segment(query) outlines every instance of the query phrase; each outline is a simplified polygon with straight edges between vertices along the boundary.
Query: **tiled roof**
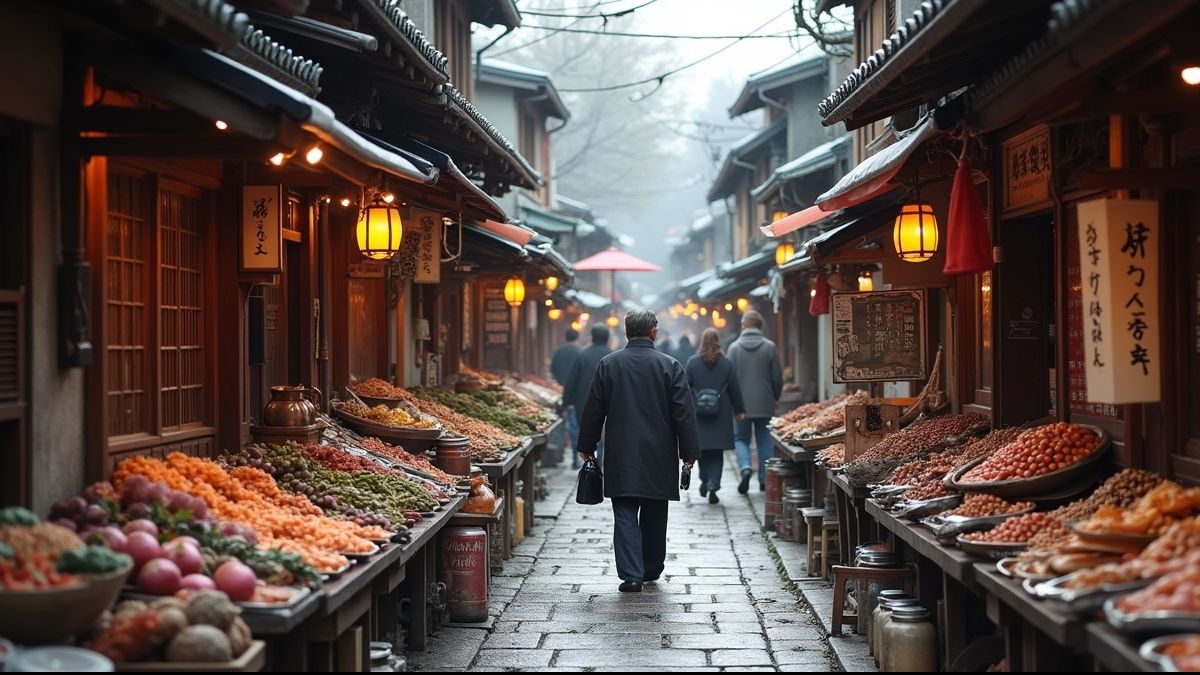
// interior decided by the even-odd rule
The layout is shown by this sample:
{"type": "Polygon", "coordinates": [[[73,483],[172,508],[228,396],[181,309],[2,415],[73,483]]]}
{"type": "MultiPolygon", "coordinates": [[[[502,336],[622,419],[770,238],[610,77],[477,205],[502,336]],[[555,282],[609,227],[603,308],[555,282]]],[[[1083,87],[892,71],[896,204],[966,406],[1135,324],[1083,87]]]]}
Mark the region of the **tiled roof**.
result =
{"type": "Polygon", "coordinates": [[[818,105],[818,112],[822,118],[826,118],[914,37],[934,20],[942,10],[953,4],[957,0],[924,0],[916,12],[911,16],[868,58],[857,67],[837,88],[818,105]]]}
{"type": "Polygon", "coordinates": [[[399,0],[361,0],[365,3],[383,13],[392,26],[418,51],[429,65],[442,75],[448,78],[447,68],[448,58],[430,42],[416,25],[401,8],[399,0]]]}
{"type": "Polygon", "coordinates": [[[501,132],[458,90],[452,84],[448,83],[443,86],[443,91],[451,102],[460,109],[498,145],[506,152],[515,159],[519,165],[532,179],[533,183],[541,183],[540,173],[530,164],[501,132]]]}
{"type": "Polygon", "coordinates": [[[260,30],[251,25],[246,25],[240,41],[243,46],[276,68],[310,88],[312,93],[319,91],[319,80],[324,67],[310,59],[294,54],[292,50],[282,45],[260,30]]]}
{"type": "Polygon", "coordinates": [[[1046,32],[1029,43],[1019,52],[996,71],[970,90],[967,95],[969,101],[973,102],[984,98],[998,90],[1039,57],[1059,43],[1065,33],[1075,27],[1083,20],[1102,6],[1114,4],[1114,0],[1061,0],[1050,7],[1051,17],[1048,22],[1046,32]]]}

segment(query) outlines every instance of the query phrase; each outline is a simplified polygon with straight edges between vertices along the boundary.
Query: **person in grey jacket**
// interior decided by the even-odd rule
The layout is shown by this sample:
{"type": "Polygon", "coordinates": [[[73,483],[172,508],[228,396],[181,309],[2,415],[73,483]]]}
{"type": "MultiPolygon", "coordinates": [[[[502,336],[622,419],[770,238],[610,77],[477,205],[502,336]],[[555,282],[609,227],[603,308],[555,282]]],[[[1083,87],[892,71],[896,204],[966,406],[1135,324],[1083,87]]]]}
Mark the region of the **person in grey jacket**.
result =
{"type": "Polygon", "coordinates": [[[597,368],[581,418],[579,453],[584,460],[592,459],[603,430],[608,444],[604,461],[604,495],[612,500],[615,519],[614,547],[621,592],[641,592],[643,583],[656,581],[665,570],[668,502],[679,500],[680,459],[690,468],[700,456],[693,399],[683,366],[673,358],[656,350],[657,318],[652,310],[638,307],[624,317],[628,346],[604,357],[597,368]]]}
{"type": "MultiPolygon", "coordinates": [[[[611,352],[609,345],[610,332],[607,326],[598,322],[590,329],[591,344],[578,355],[564,383],[563,403],[571,408],[575,426],[574,447],[578,450],[579,427],[583,411],[591,386],[593,377],[601,360],[611,352]]],[[[598,443],[596,452],[597,456],[603,458],[603,440],[598,443]]],[[[578,468],[578,455],[574,455],[573,468],[578,468]]]]}
{"type": "Polygon", "coordinates": [[[745,419],[735,423],[735,443],[741,475],[738,490],[742,495],[748,492],[752,466],[749,442],[753,432],[758,457],[758,478],[760,490],[765,491],[765,470],[767,458],[775,454],[768,425],[782,392],[783,384],[782,368],[776,345],[762,334],[763,316],[751,309],[743,315],[741,336],[730,346],[729,352],[745,404],[745,419]]]}
{"type": "Polygon", "coordinates": [[[734,447],[734,421],[744,419],[745,408],[739,384],[734,372],[733,365],[722,349],[718,332],[710,327],[701,334],[699,353],[691,357],[686,365],[686,373],[695,399],[699,400],[702,392],[716,392],[718,404],[716,414],[702,415],[698,405],[697,424],[701,455],[699,462],[700,485],[699,492],[701,497],[708,496],[709,504],[717,504],[719,500],[717,493],[720,488],[724,461],[724,452],[734,447]]]}

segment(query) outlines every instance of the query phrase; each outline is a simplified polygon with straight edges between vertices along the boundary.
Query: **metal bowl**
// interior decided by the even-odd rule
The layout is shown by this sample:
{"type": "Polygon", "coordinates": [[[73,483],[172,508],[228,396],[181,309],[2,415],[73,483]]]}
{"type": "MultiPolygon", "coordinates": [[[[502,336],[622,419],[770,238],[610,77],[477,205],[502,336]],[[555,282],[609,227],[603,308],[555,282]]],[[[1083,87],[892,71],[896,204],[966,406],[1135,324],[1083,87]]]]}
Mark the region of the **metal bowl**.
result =
{"type": "Polygon", "coordinates": [[[956,544],[960,549],[969,554],[997,560],[1012,556],[1026,548],[1026,542],[982,542],[967,540],[960,533],[955,540],[956,544]]]}
{"type": "Polygon", "coordinates": [[[1065,586],[1075,575],[1070,574],[1034,585],[1034,596],[1054,602],[1066,611],[1081,617],[1090,615],[1101,609],[1109,598],[1115,595],[1140,589],[1150,584],[1152,580],[1139,580],[1122,584],[1103,584],[1099,586],[1085,589],[1072,589],[1065,586]]]}
{"type": "Polygon", "coordinates": [[[963,499],[962,495],[952,495],[926,500],[901,502],[893,510],[894,515],[916,522],[931,515],[953,508],[960,504],[963,499]]]}
{"type": "Polygon", "coordinates": [[[1200,632],[1200,613],[1178,612],[1155,610],[1128,614],[1117,608],[1117,602],[1125,594],[1109,597],[1103,606],[1106,619],[1110,625],[1123,632],[1137,634],[1160,634],[1186,632],[1191,633],[1200,632]]]}
{"type": "Polygon", "coordinates": [[[1020,510],[994,516],[978,517],[967,517],[954,515],[946,516],[939,514],[928,517],[920,522],[927,527],[939,538],[947,538],[967,533],[990,529],[1013,517],[1024,515],[1032,512],[1035,507],[1031,506],[1020,510]]]}
{"type": "Polygon", "coordinates": [[[1163,672],[1180,672],[1173,659],[1164,653],[1166,647],[1174,643],[1196,638],[1196,634],[1175,634],[1155,638],[1143,643],[1139,649],[1139,656],[1147,661],[1156,664],[1163,672]]]}
{"type": "Polygon", "coordinates": [[[984,492],[1005,498],[1016,498],[1050,494],[1060,487],[1073,483],[1100,469],[1100,463],[1105,457],[1111,443],[1111,435],[1102,428],[1087,424],[1081,425],[1098,435],[1097,445],[1088,456],[1063,469],[1027,479],[1018,479],[1003,481],[973,482],[962,482],[962,477],[972,469],[989,458],[980,458],[958,467],[945,477],[944,483],[948,488],[958,491],[971,493],[984,492]]]}

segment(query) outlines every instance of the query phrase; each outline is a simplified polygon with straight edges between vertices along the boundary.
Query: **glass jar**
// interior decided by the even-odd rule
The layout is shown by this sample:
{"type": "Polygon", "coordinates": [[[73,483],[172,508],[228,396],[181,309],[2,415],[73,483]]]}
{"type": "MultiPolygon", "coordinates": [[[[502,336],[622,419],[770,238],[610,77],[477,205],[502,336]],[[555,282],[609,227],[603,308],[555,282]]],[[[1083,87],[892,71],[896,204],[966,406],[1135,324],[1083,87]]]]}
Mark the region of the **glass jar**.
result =
{"type": "Polygon", "coordinates": [[[878,629],[880,618],[885,611],[886,602],[888,601],[911,597],[902,590],[896,589],[887,589],[880,592],[874,610],[873,610],[867,623],[868,629],[868,641],[869,653],[875,656],[878,663],[878,655],[876,645],[879,633],[878,629]]]}
{"type": "Polygon", "coordinates": [[[938,666],[937,659],[937,637],[928,611],[921,606],[894,607],[882,635],[883,651],[882,672],[935,672],[938,666]]]}
{"type": "MultiPolygon", "coordinates": [[[[879,594],[884,590],[901,589],[903,585],[903,579],[890,579],[880,580],[873,579],[869,580],[859,580],[855,585],[860,608],[857,633],[869,636],[871,626],[870,619],[876,606],[879,594]]],[[[901,564],[900,557],[884,544],[869,544],[860,547],[856,563],[860,567],[876,569],[890,569],[899,568],[901,564]]]]}
{"type": "Polygon", "coordinates": [[[897,607],[911,606],[918,605],[918,600],[907,594],[900,597],[881,599],[875,613],[872,616],[870,640],[870,646],[877,665],[881,665],[883,661],[883,644],[882,637],[886,626],[890,621],[892,610],[897,607]]]}

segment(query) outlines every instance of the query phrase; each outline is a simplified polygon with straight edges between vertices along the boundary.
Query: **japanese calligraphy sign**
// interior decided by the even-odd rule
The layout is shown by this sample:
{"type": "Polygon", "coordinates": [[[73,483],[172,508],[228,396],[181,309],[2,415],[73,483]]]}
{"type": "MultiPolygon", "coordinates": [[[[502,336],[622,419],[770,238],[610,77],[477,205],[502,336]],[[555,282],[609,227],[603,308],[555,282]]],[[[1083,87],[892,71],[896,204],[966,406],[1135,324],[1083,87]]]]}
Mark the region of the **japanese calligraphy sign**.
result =
{"type": "Polygon", "coordinates": [[[421,284],[435,284],[440,283],[442,228],[442,222],[440,214],[432,211],[413,209],[411,222],[415,222],[415,229],[418,235],[416,270],[413,282],[421,284]]]}
{"type": "Polygon", "coordinates": [[[1158,202],[1153,200],[1124,200],[1103,198],[1079,204],[1078,211],[1082,298],[1084,355],[1088,400],[1099,403],[1120,404],[1154,402],[1160,400],[1160,367],[1163,358],[1159,343],[1160,319],[1158,303],[1159,265],[1159,239],[1158,202]]]}
{"type": "Polygon", "coordinates": [[[281,185],[245,185],[242,192],[241,223],[241,270],[245,272],[258,272],[277,273],[282,271],[282,232],[283,202],[281,185]]]}
{"type": "Polygon", "coordinates": [[[1050,131],[1046,128],[1037,128],[1021,134],[1003,143],[1004,175],[1003,209],[1010,209],[1043,202],[1049,199],[1048,182],[1051,171],[1050,140],[1050,131]]]}
{"type": "Polygon", "coordinates": [[[925,292],[916,290],[867,293],[841,293],[833,295],[831,304],[833,331],[833,378],[835,382],[896,381],[925,379],[927,372],[925,341],[925,292]]]}

